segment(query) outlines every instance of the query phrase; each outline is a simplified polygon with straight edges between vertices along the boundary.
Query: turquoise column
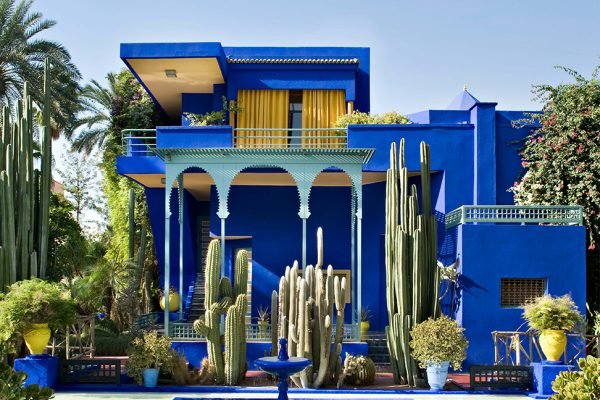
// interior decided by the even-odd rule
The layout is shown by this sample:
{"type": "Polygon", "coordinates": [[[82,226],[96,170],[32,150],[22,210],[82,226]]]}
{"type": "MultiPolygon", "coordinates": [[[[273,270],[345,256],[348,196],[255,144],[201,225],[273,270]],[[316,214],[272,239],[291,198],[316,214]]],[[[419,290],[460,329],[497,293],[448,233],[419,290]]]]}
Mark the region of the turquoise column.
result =
{"type": "MultiPolygon", "coordinates": [[[[351,271],[352,285],[350,286],[355,286],[356,276],[356,208],[356,191],[353,184],[351,187],[351,271]]],[[[355,288],[351,287],[351,303],[355,306],[357,303],[357,296],[355,288]]],[[[359,318],[357,310],[353,310],[352,317],[352,324],[358,324],[359,318]]]]}
{"type": "Polygon", "coordinates": [[[169,302],[170,280],[170,219],[171,215],[170,208],[170,204],[171,186],[172,178],[170,173],[168,164],[166,164],[165,181],[165,223],[164,227],[165,235],[165,241],[164,245],[165,247],[164,270],[164,285],[163,290],[165,295],[164,298],[165,307],[164,312],[164,335],[168,337],[169,335],[169,302]]]}
{"type": "Polygon", "coordinates": [[[183,318],[183,272],[184,268],[183,257],[183,235],[184,231],[183,226],[184,193],[183,178],[183,172],[177,177],[178,187],[178,199],[179,211],[178,215],[179,231],[179,320],[181,321],[183,318]]]}

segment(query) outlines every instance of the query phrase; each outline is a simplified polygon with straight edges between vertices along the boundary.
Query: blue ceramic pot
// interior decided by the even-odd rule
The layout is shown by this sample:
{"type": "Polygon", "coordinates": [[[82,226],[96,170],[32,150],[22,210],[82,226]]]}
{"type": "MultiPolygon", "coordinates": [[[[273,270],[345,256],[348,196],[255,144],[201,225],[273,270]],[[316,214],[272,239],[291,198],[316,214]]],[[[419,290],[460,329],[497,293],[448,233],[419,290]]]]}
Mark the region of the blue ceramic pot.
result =
{"type": "Polygon", "coordinates": [[[145,369],[143,372],[144,387],[153,388],[157,386],[157,382],[159,373],[159,369],[145,369]]]}
{"type": "Polygon", "coordinates": [[[429,385],[432,391],[438,391],[442,390],[446,381],[448,373],[449,363],[448,361],[439,363],[433,362],[428,362],[426,371],[429,385]]]}

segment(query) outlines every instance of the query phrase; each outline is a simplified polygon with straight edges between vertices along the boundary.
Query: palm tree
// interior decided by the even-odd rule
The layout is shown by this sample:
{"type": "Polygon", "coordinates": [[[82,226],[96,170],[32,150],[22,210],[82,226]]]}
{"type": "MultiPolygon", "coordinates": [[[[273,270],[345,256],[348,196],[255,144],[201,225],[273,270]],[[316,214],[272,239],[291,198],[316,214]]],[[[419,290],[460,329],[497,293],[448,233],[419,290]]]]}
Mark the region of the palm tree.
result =
{"type": "Polygon", "coordinates": [[[83,89],[81,93],[80,102],[82,109],[82,113],[77,122],[77,126],[84,126],[83,130],[78,133],[76,137],[72,138],[72,148],[76,151],[84,151],[89,154],[95,146],[102,147],[110,129],[113,127],[113,110],[115,106],[117,97],[117,83],[118,79],[116,74],[111,72],[107,74],[106,79],[109,87],[104,87],[95,80],[91,80],[83,89]]]}
{"type": "Polygon", "coordinates": [[[45,59],[50,59],[50,90],[52,94],[51,112],[53,129],[55,133],[63,130],[68,132],[73,129],[79,107],[79,100],[78,96],[80,89],[78,82],[81,78],[80,72],[72,62],[69,52],[58,42],[38,38],[38,34],[54,26],[56,22],[52,20],[44,19],[42,13],[30,11],[33,0],[22,0],[17,5],[15,0],[0,0],[0,105],[12,105],[21,94],[24,82],[29,81],[33,101],[39,105],[43,100],[43,72],[45,59]]]}

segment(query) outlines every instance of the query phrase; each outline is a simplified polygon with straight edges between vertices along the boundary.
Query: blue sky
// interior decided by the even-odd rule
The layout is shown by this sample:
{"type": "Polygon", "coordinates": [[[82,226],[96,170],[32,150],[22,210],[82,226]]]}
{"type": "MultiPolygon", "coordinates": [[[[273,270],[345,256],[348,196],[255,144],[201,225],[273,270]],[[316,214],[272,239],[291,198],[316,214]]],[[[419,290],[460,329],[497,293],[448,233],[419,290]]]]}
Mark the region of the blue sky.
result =
{"type": "Polygon", "coordinates": [[[465,84],[479,100],[499,102],[498,109],[538,109],[539,105],[532,102],[531,83],[557,83],[569,80],[565,74],[554,69],[555,64],[569,66],[588,76],[595,65],[600,64],[600,1],[516,0],[490,1],[409,1],[303,0],[254,1],[112,0],[37,0],[32,7],[59,23],[44,36],[63,42],[86,79],[103,80],[106,73],[123,67],[119,57],[119,42],[187,41],[219,41],[228,46],[366,46],[371,48],[371,94],[372,112],[393,110],[409,113],[428,108],[444,108],[465,84]]]}

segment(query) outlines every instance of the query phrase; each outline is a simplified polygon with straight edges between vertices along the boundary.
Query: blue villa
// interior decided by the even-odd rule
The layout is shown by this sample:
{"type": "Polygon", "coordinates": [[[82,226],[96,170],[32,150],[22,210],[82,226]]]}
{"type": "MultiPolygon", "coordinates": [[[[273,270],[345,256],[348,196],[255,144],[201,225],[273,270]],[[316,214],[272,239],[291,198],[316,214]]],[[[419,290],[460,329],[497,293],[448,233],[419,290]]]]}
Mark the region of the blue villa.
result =
{"type": "MultiPolygon", "coordinates": [[[[492,331],[516,331],[522,323],[520,305],[544,293],[559,295],[570,293],[581,310],[585,305],[585,232],[579,207],[515,207],[509,189],[520,173],[519,147],[533,126],[513,126],[526,112],[496,110],[496,103],[479,101],[465,89],[443,110],[427,110],[409,115],[410,125],[350,125],[345,129],[333,128],[337,117],[355,110],[370,112],[370,52],[368,48],[332,47],[224,47],[219,43],[122,43],[120,57],[174,125],[161,126],[152,131],[127,130],[124,134],[125,154],[117,159],[117,171],[145,188],[163,287],[175,287],[182,295],[179,313],[164,314],[168,334],[195,364],[201,355],[190,323],[202,312],[200,304],[203,258],[209,239],[220,238],[224,249],[222,265],[225,274],[231,274],[232,257],[239,248],[251,252],[251,287],[248,320],[250,328],[260,306],[267,307],[286,266],[298,259],[302,267],[316,262],[316,228],[324,228],[324,260],[350,279],[351,294],[346,309],[346,324],[357,328],[359,311],[367,306],[372,311],[371,331],[383,331],[386,324],[384,244],[385,183],[390,144],[405,139],[409,180],[419,185],[419,142],[426,141],[431,147],[432,175],[432,206],[438,219],[438,258],[445,266],[459,260],[459,276],[453,298],[444,298],[443,309],[461,322],[470,343],[466,365],[494,362],[492,331]],[[222,110],[224,97],[229,104],[237,104],[242,111],[228,115],[226,126],[191,126],[184,113],[203,113],[222,110]]],[[[366,346],[351,328],[346,342],[352,352],[366,352],[366,346]]],[[[250,342],[248,357],[261,356],[270,343],[250,342]]]]}

